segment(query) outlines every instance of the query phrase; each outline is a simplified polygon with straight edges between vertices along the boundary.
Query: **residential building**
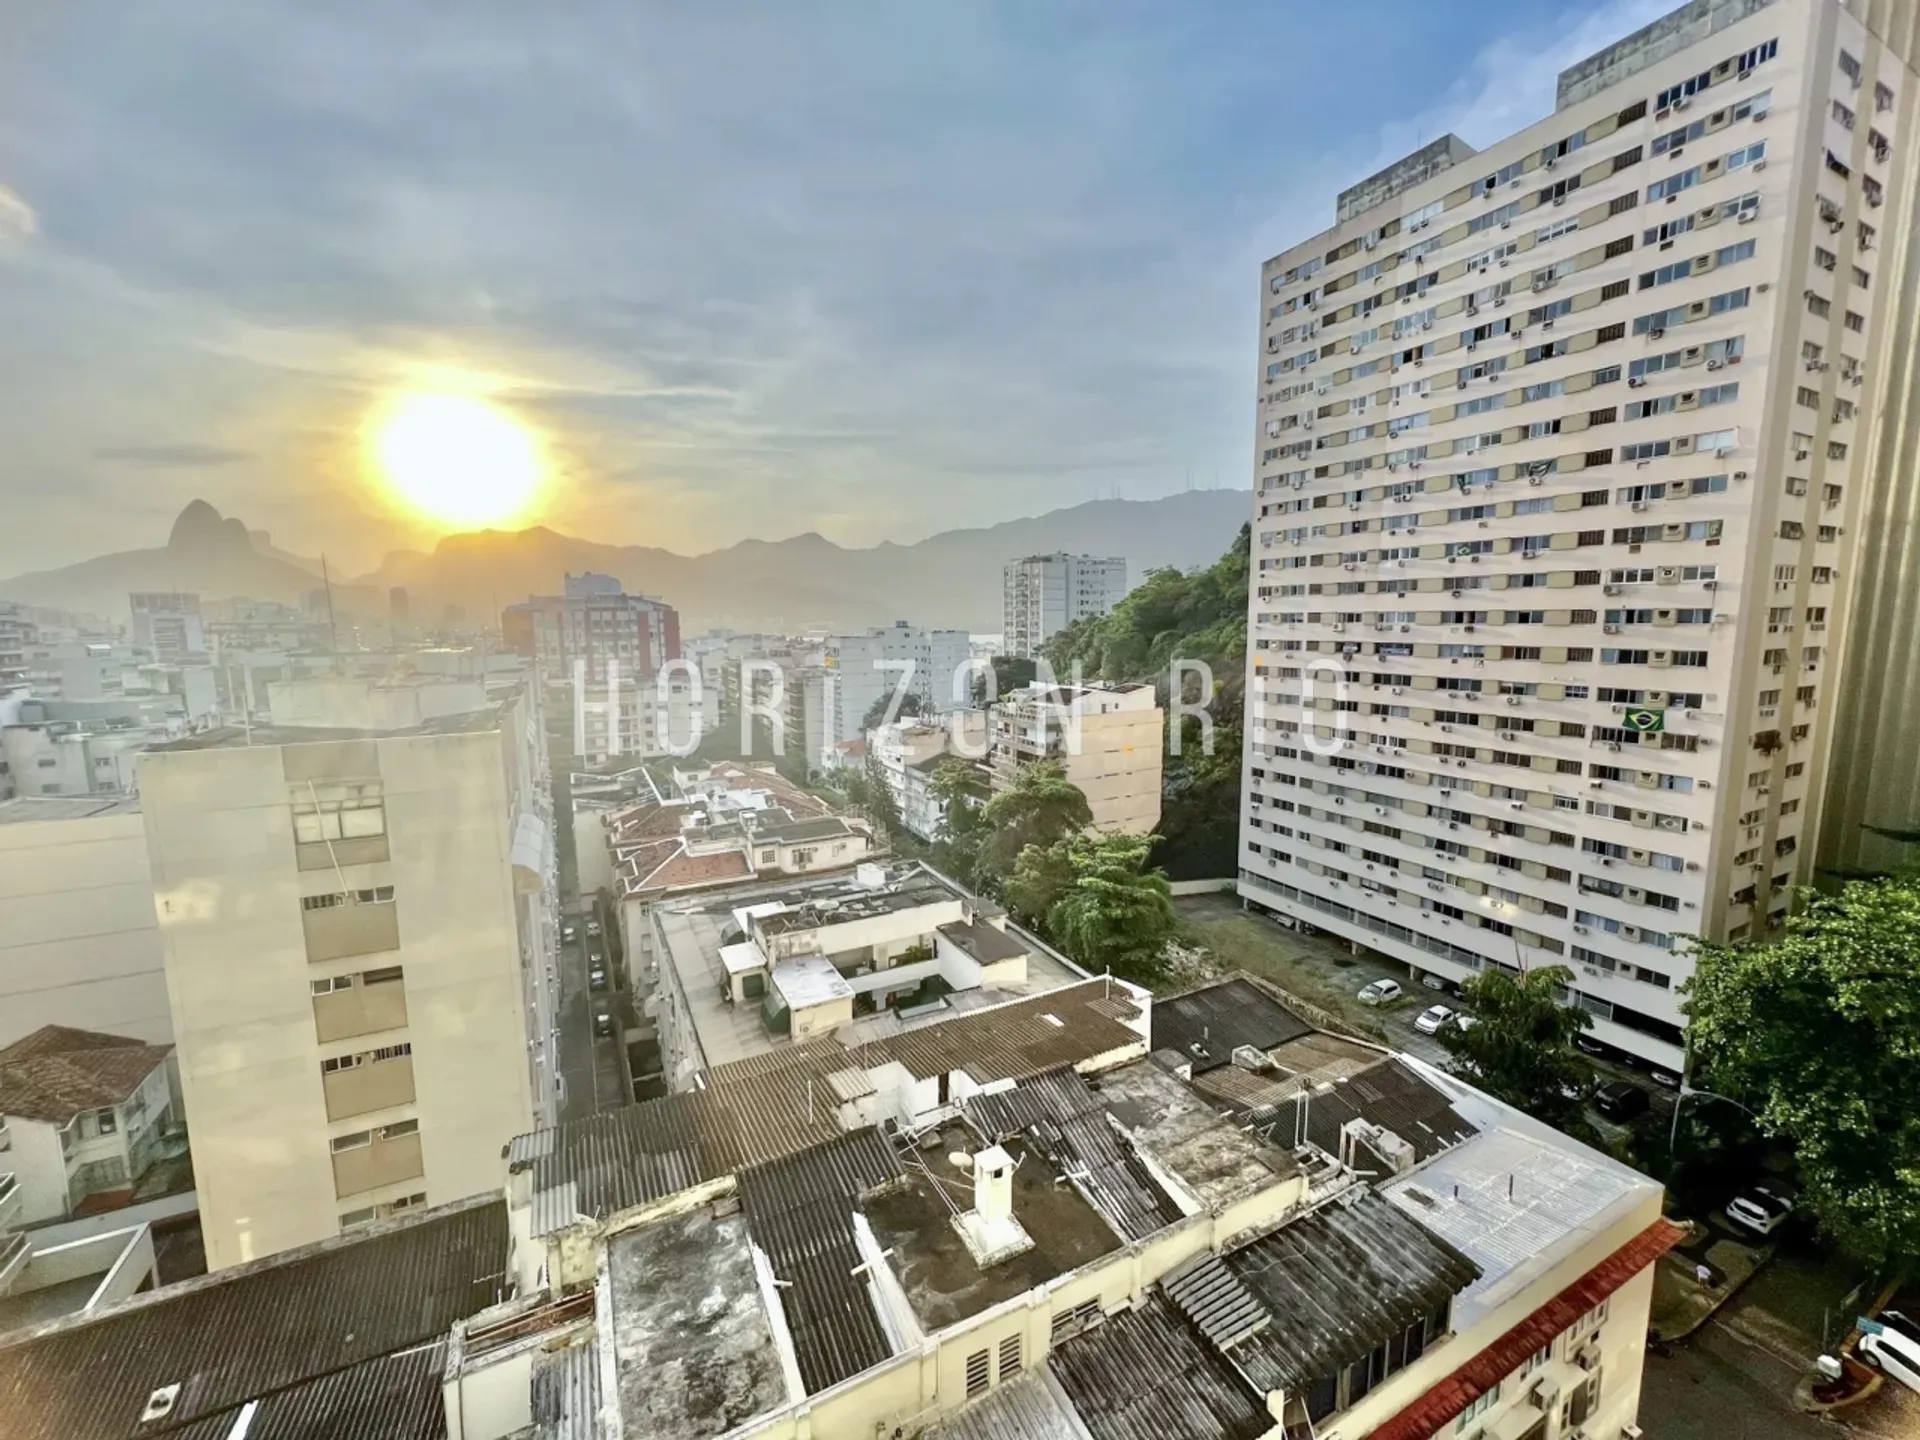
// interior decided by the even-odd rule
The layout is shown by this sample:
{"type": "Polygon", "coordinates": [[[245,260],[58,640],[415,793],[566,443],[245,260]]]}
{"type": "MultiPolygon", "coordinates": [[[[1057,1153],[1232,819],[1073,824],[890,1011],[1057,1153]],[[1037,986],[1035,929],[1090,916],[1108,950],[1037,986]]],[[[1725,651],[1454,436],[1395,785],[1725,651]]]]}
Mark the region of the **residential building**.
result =
{"type": "Polygon", "coordinates": [[[129,596],[132,646],[162,661],[178,661],[191,657],[205,655],[207,648],[198,595],[188,592],[134,592],[129,596]]]}
{"type": "Polygon", "coordinates": [[[4,1427],[9,1440],[144,1440],[157,1434],[225,1437],[334,1436],[366,1440],[420,1440],[444,1433],[442,1378],[451,1326],[505,1298],[503,1275],[509,1253],[505,1206],[497,1192],[365,1227],[315,1244],[0,1336],[0,1392],[13,1398],[4,1427]]]}
{"type": "Polygon", "coordinates": [[[169,1077],[169,1048],[122,1036],[48,1025],[0,1049],[0,1132],[9,1144],[0,1166],[13,1174],[18,1186],[17,1224],[28,1225],[125,1205],[139,1179],[179,1140],[180,1121],[169,1077]]]}
{"type": "Polygon", "coordinates": [[[0,601],[0,678],[20,675],[27,668],[28,658],[38,642],[38,628],[29,607],[15,602],[0,601]]]}
{"type": "Polygon", "coordinates": [[[536,597],[508,608],[501,619],[505,644],[534,659],[548,680],[570,678],[580,664],[589,683],[605,684],[611,668],[621,675],[655,676],[665,664],[681,657],[678,613],[658,598],[626,594],[614,577],[590,573],[565,576],[564,595],[536,597]]]}
{"type": "Polygon", "coordinates": [[[17,691],[0,697],[0,797],[127,795],[135,789],[138,755],[150,746],[184,735],[191,728],[177,697],[118,697],[93,701],[48,699],[17,691]]]}
{"type": "Polygon", "coordinates": [[[516,1299],[454,1327],[446,1368],[450,1440],[499,1440],[520,1433],[535,1395],[559,1435],[596,1419],[654,1440],[875,1435],[971,1440],[1018,1435],[1115,1440],[1253,1440],[1257,1437],[1634,1434],[1655,1263],[1682,1233],[1662,1217],[1660,1185],[1418,1061],[1312,1029],[1245,978],[1164,1000],[1116,981],[1098,979],[874,1037],[835,1035],[703,1070],[698,1087],[516,1140],[507,1155],[516,1299]]]}
{"type": "Polygon", "coordinates": [[[929,843],[940,838],[945,818],[945,804],[932,792],[931,781],[942,765],[955,759],[981,768],[983,790],[986,776],[981,762],[987,753],[988,712],[981,710],[958,710],[925,722],[914,718],[869,731],[866,750],[871,753],[904,828],[929,843]]]}
{"type": "Polygon", "coordinates": [[[0,1047],[47,1026],[102,1030],[158,1046],[172,1042],[172,1025],[142,819],[137,799],[117,796],[21,797],[0,802],[0,1047]]]}
{"type": "Polygon", "coordinates": [[[993,730],[988,766],[995,794],[1011,788],[1024,768],[1039,762],[1055,762],[1087,798],[1096,831],[1141,835],[1150,834],[1160,819],[1165,717],[1151,684],[1050,685],[1036,682],[1012,692],[992,708],[993,730]]]}
{"type": "MultiPolygon", "coordinates": [[[[465,713],[439,713],[407,729],[349,726],[340,688],[327,683],[318,699],[284,696],[293,714],[324,705],[336,728],[268,727],[208,732],[147,753],[140,767],[142,807],[209,1267],[220,1269],[301,1245],[409,1207],[459,1199],[486,1189],[503,1140],[554,1107],[552,1065],[546,1049],[555,998],[544,976],[558,950],[543,738],[524,685],[465,713]]],[[[393,697],[372,695],[363,721],[392,716],[393,697]]]]}
{"type": "Polygon", "coordinates": [[[927,630],[897,620],[892,626],[872,629],[862,634],[830,635],[824,642],[822,664],[831,672],[832,694],[828,719],[830,730],[823,743],[830,745],[863,734],[872,707],[902,688],[916,696],[933,714],[972,705],[969,634],[963,630],[927,630]]]}
{"type": "Polygon", "coordinates": [[[1678,1071],[1688,935],[1752,939],[1781,924],[1794,886],[1807,882],[1837,714],[1858,690],[1839,665],[1865,489],[1902,487],[1905,323],[1916,93],[1910,15],[1885,5],[1804,0],[1699,0],[1561,73],[1555,114],[1479,153],[1448,135],[1339,195],[1335,225],[1263,266],[1242,882],[1247,901],[1456,982],[1487,966],[1565,964],[1601,1043],[1678,1071]]]}
{"type": "Polygon", "coordinates": [[[67,1237],[64,1226],[11,1232],[5,1217],[9,1176],[4,1172],[5,1156],[0,1154],[0,1345],[8,1332],[40,1327],[72,1316],[91,1315],[132,1296],[152,1290],[159,1284],[159,1265],[150,1223],[142,1221],[103,1231],[79,1221],[90,1233],[67,1237]]]}
{"type": "Polygon", "coordinates": [[[1061,553],[1029,556],[1006,564],[1003,577],[1003,654],[1034,659],[1052,636],[1078,621],[1108,614],[1127,593],[1127,563],[1123,557],[1099,557],[1061,553]]]}

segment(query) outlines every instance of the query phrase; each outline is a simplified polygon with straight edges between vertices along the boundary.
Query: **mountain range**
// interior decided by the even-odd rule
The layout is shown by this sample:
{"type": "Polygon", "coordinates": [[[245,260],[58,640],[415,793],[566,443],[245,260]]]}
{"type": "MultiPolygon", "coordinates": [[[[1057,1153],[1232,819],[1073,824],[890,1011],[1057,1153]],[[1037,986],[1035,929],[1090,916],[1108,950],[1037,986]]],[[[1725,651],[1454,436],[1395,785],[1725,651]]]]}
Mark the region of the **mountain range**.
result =
{"type": "MultiPolygon", "coordinates": [[[[333,578],[334,604],[339,612],[384,618],[391,589],[405,588],[415,620],[428,624],[454,606],[475,619],[533,594],[559,593],[564,575],[589,570],[616,576],[630,592],[657,595],[679,609],[685,634],[718,627],[789,632],[881,624],[903,618],[922,624],[989,632],[1001,629],[1002,566],[1020,556],[1061,550],[1127,558],[1133,584],[1154,567],[1190,568],[1215,561],[1250,515],[1249,497],[1237,490],[1199,490],[1147,501],[1103,500],[985,527],[942,532],[910,545],[845,548],[812,532],[778,541],[749,541],[691,557],[655,547],[607,545],[540,528],[448,535],[430,552],[394,551],[369,575],[333,578]]],[[[297,603],[320,583],[321,562],[273,547],[266,536],[198,499],[182,510],[164,546],[105,555],[66,567],[0,580],[0,598],[115,618],[125,616],[131,591],[179,589],[213,600],[241,596],[297,603]]]]}

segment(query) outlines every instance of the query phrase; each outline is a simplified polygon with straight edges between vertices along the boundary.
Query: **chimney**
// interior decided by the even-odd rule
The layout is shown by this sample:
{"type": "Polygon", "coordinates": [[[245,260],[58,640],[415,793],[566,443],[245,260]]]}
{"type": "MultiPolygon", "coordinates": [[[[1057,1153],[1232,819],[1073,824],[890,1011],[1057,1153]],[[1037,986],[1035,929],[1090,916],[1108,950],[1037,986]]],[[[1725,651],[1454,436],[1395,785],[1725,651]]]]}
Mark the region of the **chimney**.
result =
{"type": "Polygon", "coordinates": [[[1011,1157],[1001,1145],[994,1145],[974,1154],[974,1208],[984,1223],[990,1225],[1009,1220],[1012,1215],[1011,1189],[1014,1165],[1011,1157]]]}

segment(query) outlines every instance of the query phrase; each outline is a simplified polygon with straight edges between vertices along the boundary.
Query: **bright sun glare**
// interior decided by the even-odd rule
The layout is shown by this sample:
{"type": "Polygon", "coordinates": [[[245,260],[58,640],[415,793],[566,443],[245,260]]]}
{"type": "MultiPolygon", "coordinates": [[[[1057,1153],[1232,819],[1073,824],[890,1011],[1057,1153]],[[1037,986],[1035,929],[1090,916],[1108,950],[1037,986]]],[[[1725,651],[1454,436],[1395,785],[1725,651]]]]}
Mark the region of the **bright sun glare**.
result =
{"type": "Polygon", "coordinates": [[[546,478],[538,443],[531,432],[507,414],[477,397],[449,394],[413,394],[399,398],[377,420],[371,437],[375,465],[392,496],[424,519],[454,526],[492,525],[518,519],[534,507],[546,478]]]}

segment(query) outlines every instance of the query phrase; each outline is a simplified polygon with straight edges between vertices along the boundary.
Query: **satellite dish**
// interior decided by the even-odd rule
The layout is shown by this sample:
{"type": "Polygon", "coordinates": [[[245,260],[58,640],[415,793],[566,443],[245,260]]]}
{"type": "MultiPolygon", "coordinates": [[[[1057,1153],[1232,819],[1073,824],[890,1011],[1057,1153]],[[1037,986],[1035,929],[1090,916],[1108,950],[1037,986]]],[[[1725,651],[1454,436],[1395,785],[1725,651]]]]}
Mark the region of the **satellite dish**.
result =
{"type": "Polygon", "coordinates": [[[954,1167],[963,1171],[970,1171],[972,1167],[972,1157],[968,1152],[960,1151],[953,1151],[948,1153],[948,1160],[954,1167]]]}

